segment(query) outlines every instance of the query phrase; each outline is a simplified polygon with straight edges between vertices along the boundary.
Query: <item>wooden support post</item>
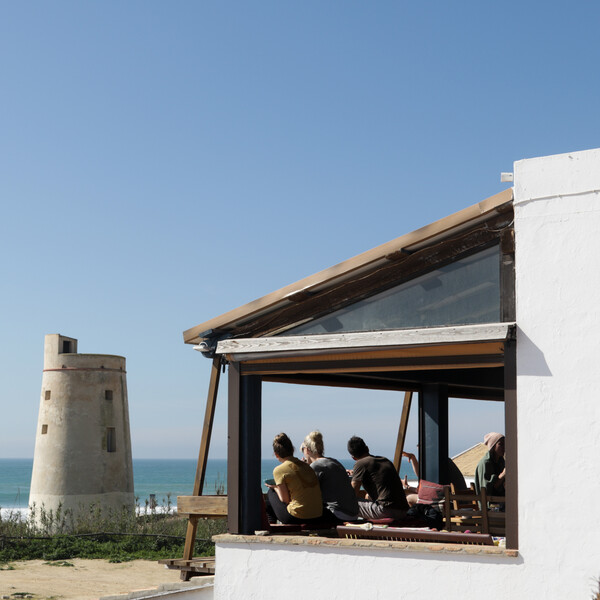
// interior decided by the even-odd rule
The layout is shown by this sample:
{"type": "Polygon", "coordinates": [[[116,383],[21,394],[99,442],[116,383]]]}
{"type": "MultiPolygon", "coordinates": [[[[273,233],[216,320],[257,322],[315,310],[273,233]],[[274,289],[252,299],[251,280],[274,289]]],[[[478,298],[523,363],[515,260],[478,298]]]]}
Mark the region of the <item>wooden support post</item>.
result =
{"type": "Polygon", "coordinates": [[[511,228],[504,230],[501,236],[500,253],[500,287],[501,313],[500,318],[502,322],[516,322],[515,288],[515,265],[514,230],[511,228]]]}
{"type": "Polygon", "coordinates": [[[419,461],[421,478],[433,482],[445,484],[449,484],[448,455],[448,395],[446,386],[438,384],[424,384],[419,395],[419,461]]]}
{"type": "Polygon", "coordinates": [[[401,418],[399,426],[396,448],[394,458],[394,465],[399,474],[400,468],[402,458],[402,454],[406,437],[406,433],[410,411],[413,393],[412,391],[405,392],[401,418]]]}
{"type": "MultiPolygon", "coordinates": [[[[202,495],[213,424],[220,377],[220,357],[216,356],[213,360],[203,427],[198,460],[193,491],[192,495],[197,496],[202,495]]],[[[196,535],[198,516],[189,515],[184,549],[183,560],[192,560],[196,535]]],[[[187,571],[181,571],[180,575],[181,579],[185,581],[189,580],[191,573],[187,571]]]]}

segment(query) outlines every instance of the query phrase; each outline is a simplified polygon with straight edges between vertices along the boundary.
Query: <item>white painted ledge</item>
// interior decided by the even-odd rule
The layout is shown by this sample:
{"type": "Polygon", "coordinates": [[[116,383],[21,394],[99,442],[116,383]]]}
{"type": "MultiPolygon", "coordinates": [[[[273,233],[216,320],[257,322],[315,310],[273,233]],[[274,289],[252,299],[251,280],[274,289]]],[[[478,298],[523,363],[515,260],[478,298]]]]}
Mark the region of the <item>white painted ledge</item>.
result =
{"type": "Polygon", "coordinates": [[[313,537],[296,535],[257,536],[247,535],[221,534],[212,537],[217,546],[238,545],[247,545],[248,549],[265,550],[274,546],[273,550],[277,551],[277,546],[303,546],[308,548],[331,549],[335,551],[361,550],[411,552],[421,553],[426,552],[457,555],[501,557],[514,559],[519,557],[518,550],[509,549],[492,546],[423,542],[390,541],[384,540],[313,537]]]}

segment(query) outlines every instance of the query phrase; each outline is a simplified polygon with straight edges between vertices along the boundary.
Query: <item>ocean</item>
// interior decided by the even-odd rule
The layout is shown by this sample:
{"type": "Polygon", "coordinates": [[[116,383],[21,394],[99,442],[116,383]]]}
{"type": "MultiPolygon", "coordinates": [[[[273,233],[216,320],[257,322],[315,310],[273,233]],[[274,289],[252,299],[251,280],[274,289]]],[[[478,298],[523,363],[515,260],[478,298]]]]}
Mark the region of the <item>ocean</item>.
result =
{"type": "MultiPolygon", "coordinates": [[[[193,488],[197,461],[193,459],[133,459],[134,485],[134,492],[140,506],[143,507],[153,493],[158,506],[166,504],[169,497],[172,504],[176,505],[177,495],[191,495],[193,488]]],[[[22,509],[28,507],[29,493],[33,459],[0,459],[0,509],[22,509]]],[[[208,459],[203,494],[215,494],[218,490],[227,493],[227,461],[223,459],[208,459]]],[[[279,463],[274,459],[262,459],[261,481],[271,478],[273,469],[279,463]]],[[[401,470],[401,478],[406,474],[412,479],[414,475],[404,460],[401,470]]],[[[340,461],[348,468],[352,467],[353,461],[340,461]]]]}

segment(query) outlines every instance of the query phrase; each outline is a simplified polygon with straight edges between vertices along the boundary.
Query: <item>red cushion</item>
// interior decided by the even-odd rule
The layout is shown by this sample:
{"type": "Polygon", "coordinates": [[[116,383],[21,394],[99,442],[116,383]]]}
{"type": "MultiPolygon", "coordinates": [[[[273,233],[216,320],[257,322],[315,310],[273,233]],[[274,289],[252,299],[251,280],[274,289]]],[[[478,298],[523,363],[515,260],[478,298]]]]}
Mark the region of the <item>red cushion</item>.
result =
{"type": "Polygon", "coordinates": [[[440,484],[431,482],[424,480],[420,480],[418,491],[418,499],[417,504],[425,504],[430,505],[439,502],[444,499],[444,486],[440,484]]]}
{"type": "Polygon", "coordinates": [[[384,518],[370,519],[372,518],[366,519],[366,520],[374,524],[387,525],[391,525],[395,520],[395,519],[387,517],[388,518],[384,518]]]}

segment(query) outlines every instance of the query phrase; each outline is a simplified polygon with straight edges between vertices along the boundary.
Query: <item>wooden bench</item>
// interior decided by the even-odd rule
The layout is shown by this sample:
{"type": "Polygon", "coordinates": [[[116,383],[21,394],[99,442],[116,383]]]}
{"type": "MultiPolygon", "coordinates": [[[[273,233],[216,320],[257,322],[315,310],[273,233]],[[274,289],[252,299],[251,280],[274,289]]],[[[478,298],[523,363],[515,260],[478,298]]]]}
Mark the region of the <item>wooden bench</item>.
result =
{"type": "Polygon", "coordinates": [[[162,559],[158,561],[161,564],[165,565],[170,569],[175,569],[189,576],[185,580],[189,580],[190,577],[197,576],[215,575],[215,556],[211,557],[200,557],[189,560],[181,559],[162,559]]]}
{"type": "Polygon", "coordinates": [[[196,496],[177,496],[177,511],[178,515],[189,518],[183,559],[165,559],[158,561],[171,569],[178,569],[182,580],[187,581],[192,577],[203,575],[215,575],[215,557],[204,557],[194,558],[193,553],[196,534],[196,525],[199,518],[227,518],[227,496],[221,495],[196,496]]]}
{"type": "Polygon", "coordinates": [[[177,496],[177,513],[182,516],[193,516],[199,518],[227,518],[227,496],[223,495],[203,495],[201,496],[177,496]]]}

